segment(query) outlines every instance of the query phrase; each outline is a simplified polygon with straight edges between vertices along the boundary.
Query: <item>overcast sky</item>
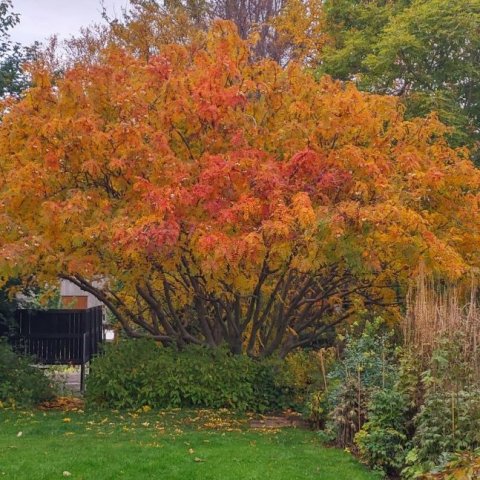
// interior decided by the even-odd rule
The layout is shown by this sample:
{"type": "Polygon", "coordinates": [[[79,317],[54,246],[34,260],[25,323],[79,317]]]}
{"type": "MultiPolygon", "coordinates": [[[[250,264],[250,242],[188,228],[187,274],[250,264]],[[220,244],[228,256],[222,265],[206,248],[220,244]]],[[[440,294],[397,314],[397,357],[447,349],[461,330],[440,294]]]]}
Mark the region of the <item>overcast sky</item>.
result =
{"type": "MultiPolygon", "coordinates": [[[[42,41],[54,34],[58,34],[61,38],[67,38],[72,34],[76,34],[81,27],[101,20],[101,0],[13,0],[14,11],[21,14],[20,23],[10,31],[12,40],[28,45],[37,40],[42,41]]],[[[122,7],[128,4],[128,0],[104,0],[105,5],[110,13],[120,13],[122,7]]]]}

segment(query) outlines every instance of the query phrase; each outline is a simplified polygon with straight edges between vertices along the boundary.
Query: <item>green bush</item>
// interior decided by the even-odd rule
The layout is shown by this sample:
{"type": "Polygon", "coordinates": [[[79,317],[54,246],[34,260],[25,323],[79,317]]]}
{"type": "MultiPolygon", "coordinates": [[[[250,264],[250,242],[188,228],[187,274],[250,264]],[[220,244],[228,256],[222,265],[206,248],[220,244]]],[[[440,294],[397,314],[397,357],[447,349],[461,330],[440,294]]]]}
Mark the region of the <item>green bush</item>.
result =
{"type": "Polygon", "coordinates": [[[407,456],[409,466],[404,470],[404,475],[408,478],[413,478],[417,475],[445,465],[454,453],[474,450],[480,446],[480,389],[475,379],[473,365],[463,353],[465,341],[464,337],[460,334],[449,338],[440,339],[427,367],[422,374],[423,393],[423,401],[415,418],[415,431],[413,437],[413,448],[407,456]]]}
{"type": "Polygon", "coordinates": [[[157,408],[194,407],[217,408],[228,408],[241,411],[262,411],[280,409],[290,405],[292,396],[291,389],[281,382],[282,365],[276,361],[270,360],[259,362],[248,357],[231,355],[226,349],[213,349],[194,346],[188,347],[180,352],[172,348],[165,348],[152,341],[127,339],[116,344],[106,346],[104,354],[93,360],[90,373],[87,380],[87,402],[91,405],[123,409],[137,409],[144,406],[157,408]]]}
{"type": "Polygon", "coordinates": [[[41,370],[30,365],[30,359],[16,354],[4,340],[0,338],[0,404],[6,407],[29,407],[49,399],[53,397],[53,390],[48,379],[41,370]]]}
{"type": "Polygon", "coordinates": [[[405,460],[409,445],[407,426],[409,421],[409,406],[408,397],[394,388],[387,390],[380,390],[373,395],[368,407],[368,420],[360,431],[355,435],[355,442],[359,448],[359,452],[364,461],[374,468],[379,469],[389,475],[394,475],[401,471],[405,465],[405,460]]]}
{"type": "Polygon", "coordinates": [[[351,448],[359,454],[367,464],[397,478],[401,472],[403,478],[417,478],[435,469],[441,469],[456,455],[460,458],[468,457],[468,453],[480,447],[480,387],[472,362],[464,352],[465,338],[460,334],[440,339],[430,357],[410,349],[393,348],[392,334],[386,333],[380,321],[368,323],[360,336],[347,335],[340,360],[328,372],[328,391],[319,392],[307,403],[316,414],[318,425],[326,418],[322,438],[335,441],[338,446],[351,448]]]}
{"type": "Polygon", "coordinates": [[[345,346],[341,360],[334,365],[328,376],[330,385],[326,406],[329,412],[327,423],[327,428],[336,439],[337,445],[341,447],[353,446],[356,433],[360,431],[368,416],[368,405],[372,395],[379,389],[385,389],[392,388],[396,379],[396,359],[391,343],[391,334],[384,331],[384,323],[379,319],[374,322],[367,323],[363,332],[358,338],[349,334],[346,338],[345,346]]]}
{"type": "Polygon", "coordinates": [[[416,428],[413,443],[414,447],[408,457],[410,465],[405,471],[406,477],[413,477],[419,472],[425,472],[445,463],[454,453],[474,450],[480,446],[480,390],[472,389],[468,391],[462,390],[458,392],[430,391],[426,394],[425,402],[415,420],[416,428]]]}

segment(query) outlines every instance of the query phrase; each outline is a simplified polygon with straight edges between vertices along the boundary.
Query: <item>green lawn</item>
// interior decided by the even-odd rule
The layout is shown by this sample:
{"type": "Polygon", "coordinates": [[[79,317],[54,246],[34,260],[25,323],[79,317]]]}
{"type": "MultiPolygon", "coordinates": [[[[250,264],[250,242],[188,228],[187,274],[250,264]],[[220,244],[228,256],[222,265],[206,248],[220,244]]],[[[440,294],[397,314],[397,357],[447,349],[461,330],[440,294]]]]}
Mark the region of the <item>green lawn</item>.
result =
{"type": "Polygon", "coordinates": [[[149,412],[137,414],[106,413],[14,412],[0,410],[0,479],[45,480],[66,478],[90,480],[123,479],[207,480],[252,479],[267,480],[371,480],[379,478],[359,464],[345,452],[323,446],[314,432],[297,429],[272,430],[250,430],[245,420],[236,419],[225,412],[149,412]]]}

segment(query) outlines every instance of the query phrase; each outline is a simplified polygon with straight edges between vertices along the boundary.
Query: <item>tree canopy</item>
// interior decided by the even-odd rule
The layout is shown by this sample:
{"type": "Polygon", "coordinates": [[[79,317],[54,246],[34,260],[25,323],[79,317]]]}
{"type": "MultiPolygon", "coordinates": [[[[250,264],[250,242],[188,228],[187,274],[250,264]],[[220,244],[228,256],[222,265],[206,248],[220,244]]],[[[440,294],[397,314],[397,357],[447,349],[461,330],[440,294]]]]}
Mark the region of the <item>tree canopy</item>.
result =
{"type": "Polygon", "coordinates": [[[450,148],[445,138],[447,130],[435,117],[405,120],[402,105],[393,97],[367,94],[324,76],[319,82],[295,62],[284,68],[272,60],[253,61],[248,46],[229,22],[216,22],[202,44],[166,45],[148,60],[113,46],[103,51],[97,62],[78,64],[55,82],[46,69],[33,71],[34,85],[20,101],[11,102],[0,126],[0,269],[5,277],[33,278],[47,285],[59,277],[67,278],[104,301],[131,336],[151,336],[165,343],[228,344],[233,352],[245,351],[252,355],[286,354],[294,347],[319,344],[339,325],[363,309],[397,304],[399,291],[421,262],[437,275],[454,278],[479,265],[479,173],[471,164],[467,150],[450,148]]]}
{"type": "Polygon", "coordinates": [[[319,75],[328,74],[337,79],[354,82],[361,90],[400,97],[407,108],[406,117],[411,118],[430,115],[431,110],[437,112],[441,121],[453,128],[449,135],[452,145],[469,145],[477,161],[480,135],[478,76],[480,36],[480,0],[253,0],[243,1],[217,0],[179,0],[175,1],[131,0],[130,5],[118,19],[105,16],[109,26],[97,37],[90,32],[83,38],[72,41],[74,60],[83,55],[90,56],[95,41],[101,45],[111,43],[128,49],[132,54],[146,58],[155,54],[164,43],[188,43],[203,38],[215,17],[230,20],[236,24],[241,37],[251,41],[251,55],[257,58],[271,58],[285,66],[292,60],[299,61],[313,69],[319,75]]]}
{"type": "Polygon", "coordinates": [[[458,144],[476,145],[480,137],[480,71],[478,67],[480,59],[480,0],[399,0],[391,1],[339,0],[326,0],[324,9],[325,17],[324,24],[330,40],[322,52],[320,71],[344,80],[354,80],[360,88],[373,92],[400,96],[405,101],[408,116],[424,116],[435,110],[443,122],[455,128],[450,140],[458,144]]]}
{"type": "Polygon", "coordinates": [[[129,4],[119,16],[111,17],[104,11],[107,27],[86,28],[83,35],[69,41],[74,62],[78,57],[89,58],[103,46],[109,43],[125,48],[135,55],[146,59],[155,54],[167,43],[187,44],[205,38],[206,33],[214,21],[220,19],[231,21],[236,24],[239,35],[245,40],[249,40],[252,47],[250,53],[255,58],[270,58],[284,65],[293,60],[300,60],[314,65],[321,47],[326,38],[322,24],[323,13],[321,0],[185,0],[166,1],[145,0],[130,0],[129,4]]]}

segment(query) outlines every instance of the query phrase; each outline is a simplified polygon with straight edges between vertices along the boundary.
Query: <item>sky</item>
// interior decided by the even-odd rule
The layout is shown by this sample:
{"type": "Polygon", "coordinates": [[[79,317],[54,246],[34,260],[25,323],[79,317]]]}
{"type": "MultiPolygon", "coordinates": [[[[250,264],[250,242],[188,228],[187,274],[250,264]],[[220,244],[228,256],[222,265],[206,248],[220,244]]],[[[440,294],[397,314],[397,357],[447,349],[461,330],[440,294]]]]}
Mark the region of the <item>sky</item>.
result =
{"type": "MultiPolygon", "coordinates": [[[[68,38],[79,31],[80,27],[101,21],[101,0],[13,0],[13,11],[21,14],[20,23],[10,31],[11,39],[27,46],[35,41],[42,41],[54,34],[58,34],[60,38],[68,38]]],[[[103,0],[109,14],[121,13],[121,8],[128,4],[128,0],[103,0]]]]}

